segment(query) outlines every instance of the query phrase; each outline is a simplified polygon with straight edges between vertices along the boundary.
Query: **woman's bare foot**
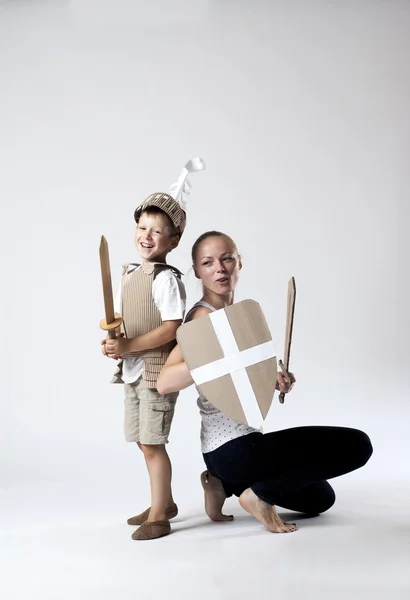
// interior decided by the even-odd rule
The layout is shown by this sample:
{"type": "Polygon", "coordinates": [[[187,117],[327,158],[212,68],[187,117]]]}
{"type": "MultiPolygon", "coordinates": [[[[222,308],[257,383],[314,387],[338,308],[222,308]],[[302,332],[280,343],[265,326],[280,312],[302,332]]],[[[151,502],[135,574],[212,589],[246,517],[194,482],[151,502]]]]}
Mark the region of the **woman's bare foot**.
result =
{"type": "Polygon", "coordinates": [[[243,492],[239,498],[239,502],[242,507],[264,525],[270,532],[279,533],[284,533],[296,531],[297,529],[296,525],[287,523],[282,521],[277,513],[275,507],[263,501],[253,492],[251,488],[249,488],[243,492]]]}
{"type": "Polygon", "coordinates": [[[207,514],[212,521],[230,521],[234,519],[233,515],[224,515],[222,512],[223,505],[226,499],[226,495],[222,484],[220,480],[213,476],[208,471],[204,471],[201,475],[201,483],[204,490],[205,510],[207,514]]]}

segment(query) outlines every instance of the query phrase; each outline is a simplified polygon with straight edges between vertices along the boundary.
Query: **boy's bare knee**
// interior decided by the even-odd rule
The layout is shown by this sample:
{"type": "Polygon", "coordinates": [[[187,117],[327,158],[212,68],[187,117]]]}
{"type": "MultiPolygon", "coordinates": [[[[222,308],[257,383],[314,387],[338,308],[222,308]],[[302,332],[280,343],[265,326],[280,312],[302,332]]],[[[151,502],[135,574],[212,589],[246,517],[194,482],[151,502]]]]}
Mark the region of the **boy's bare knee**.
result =
{"type": "Polygon", "coordinates": [[[140,442],[139,446],[142,451],[144,454],[145,458],[149,459],[152,458],[165,451],[165,445],[159,445],[141,444],[140,442]]]}

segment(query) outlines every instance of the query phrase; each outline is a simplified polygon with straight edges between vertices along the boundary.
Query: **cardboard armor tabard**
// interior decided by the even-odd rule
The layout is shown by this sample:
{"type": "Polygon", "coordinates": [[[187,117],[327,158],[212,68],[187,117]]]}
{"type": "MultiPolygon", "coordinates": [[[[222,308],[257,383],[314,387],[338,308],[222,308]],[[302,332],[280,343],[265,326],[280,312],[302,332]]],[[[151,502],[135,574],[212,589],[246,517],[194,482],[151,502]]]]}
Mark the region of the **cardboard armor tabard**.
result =
{"type": "Polygon", "coordinates": [[[277,370],[277,362],[273,343],[267,322],[259,304],[252,300],[245,300],[183,324],[177,331],[177,340],[194,381],[201,392],[213,405],[226,415],[231,417],[242,423],[259,428],[267,415],[273,399],[276,384],[277,370]]]}

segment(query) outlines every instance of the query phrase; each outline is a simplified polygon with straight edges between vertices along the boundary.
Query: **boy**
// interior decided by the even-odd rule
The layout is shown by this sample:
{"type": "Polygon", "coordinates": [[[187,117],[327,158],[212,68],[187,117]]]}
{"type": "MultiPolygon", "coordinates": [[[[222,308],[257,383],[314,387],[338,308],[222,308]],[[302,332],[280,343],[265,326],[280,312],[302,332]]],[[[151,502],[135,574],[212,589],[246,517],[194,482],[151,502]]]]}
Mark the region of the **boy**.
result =
{"type": "Polygon", "coordinates": [[[167,255],[177,247],[186,223],[186,217],[181,195],[189,193],[187,177],[190,172],[203,169],[205,164],[199,158],[188,162],[173,190],[173,196],[164,193],[152,194],[135,211],[134,216],[137,226],[135,242],[143,265],[129,264],[124,267],[120,290],[116,302],[116,311],[122,315],[124,334],[118,334],[116,339],[103,339],[103,354],[114,359],[123,358],[115,377],[117,382],[124,383],[125,393],[125,416],[124,425],[126,441],[135,442],[143,452],[149,475],[151,492],[151,507],[139,515],[128,519],[128,524],[141,526],[131,535],[134,540],[154,539],[171,533],[170,521],[179,511],[172,497],[171,483],[172,469],[166,448],[178,393],[160,395],[156,388],[156,380],[175,342],[176,332],[183,320],[186,295],[180,272],[166,263],[167,255]]]}

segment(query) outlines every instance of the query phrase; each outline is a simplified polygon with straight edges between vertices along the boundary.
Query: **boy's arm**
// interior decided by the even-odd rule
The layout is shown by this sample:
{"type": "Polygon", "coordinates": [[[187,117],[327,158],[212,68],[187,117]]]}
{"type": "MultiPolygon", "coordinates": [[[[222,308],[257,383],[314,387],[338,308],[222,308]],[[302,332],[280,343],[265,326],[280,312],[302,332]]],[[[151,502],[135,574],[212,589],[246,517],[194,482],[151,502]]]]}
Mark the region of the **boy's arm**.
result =
{"type": "Polygon", "coordinates": [[[142,352],[146,350],[154,349],[170,342],[176,338],[176,331],[183,321],[182,320],[172,320],[163,322],[161,326],[143,335],[124,341],[128,342],[129,346],[126,352],[142,352]]]}
{"type": "Polygon", "coordinates": [[[185,308],[185,293],[184,286],[178,282],[175,276],[166,272],[159,274],[155,282],[155,287],[153,295],[155,304],[160,312],[163,323],[157,328],[145,334],[131,339],[119,338],[107,341],[107,355],[117,358],[130,353],[141,353],[145,351],[157,348],[172,341],[176,338],[176,331],[181,324],[185,308]]]}
{"type": "Polygon", "coordinates": [[[118,337],[115,339],[109,339],[105,340],[105,352],[107,356],[117,359],[132,352],[140,353],[146,350],[154,349],[167,343],[175,339],[177,330],[183,320],[165,321],[160,327],[159,327],[143,335],[130,339],[122,337],[118,337]]]}

